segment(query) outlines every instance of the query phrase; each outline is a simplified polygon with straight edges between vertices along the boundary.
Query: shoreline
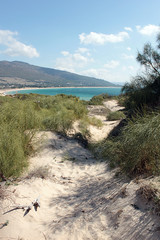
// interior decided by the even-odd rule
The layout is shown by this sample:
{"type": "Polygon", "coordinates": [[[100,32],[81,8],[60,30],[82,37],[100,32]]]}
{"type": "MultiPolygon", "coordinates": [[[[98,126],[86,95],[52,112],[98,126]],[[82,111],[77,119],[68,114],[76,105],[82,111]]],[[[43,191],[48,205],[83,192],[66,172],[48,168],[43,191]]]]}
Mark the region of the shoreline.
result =
{"type": "Polygon", "coordinates": [[[91,86],[93,87],[85,86],[81,86],[83,87],[43,87],[45,88],[41,87],[43,88],[37,87],[30,87],[16,88],[0,89],[0,95],[3,96],[4,96],[8,93],[14,91],[21,91],[26,90],[30,90],[34,89],[32,90],[47,89],[53,89],[51,88],[56,89],[63,89],[78,88],[120,88],[122,87],[107,86],[108,87],[104,86],[105,87],[101,86],[95,87],[91,86]]]}

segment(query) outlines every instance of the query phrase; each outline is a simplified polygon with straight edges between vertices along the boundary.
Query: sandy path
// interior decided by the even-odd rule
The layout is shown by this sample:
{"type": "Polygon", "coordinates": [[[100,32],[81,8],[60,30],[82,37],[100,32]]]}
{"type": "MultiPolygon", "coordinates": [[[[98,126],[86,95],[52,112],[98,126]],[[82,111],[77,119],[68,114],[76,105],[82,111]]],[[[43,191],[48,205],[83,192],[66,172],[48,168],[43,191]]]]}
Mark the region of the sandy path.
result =
{"type": "Polygon", "coordinates": [[[104,162],[97,162],[93,157],[90,152],[82,147],[74,140],[69,140],[50,132],[46,133],[46,142],[40,146],[41,151],[35,156],[30,159],[31,164],[27,174],[31,173],[40,167],[44,169],[46,167],[49,169],[45,179],[32,177],[28,180],[25,176],[16,186],[12,185],[8,187],[8,196],[5,200],[1,201],[0,214],[0,223],[4,223],[8,220],[9,224],[3,227],[0,224],[0,239],[39,240],[43,239],[52,240],[121,240],[159,240],[159,232],[155,230],[159,227],[158,218],[152,216],[148,210],[141,206],[141,201],[137,197],[135,192],[140,186],[133,182],[122,181],[115,177],[114,171],[110,171],[104,162]],[[38,196],[40,196],[41,206],[36,213],[33,208],[24,218],[23,216],[24,212],[20,209],[3,215],[1,214],[17,205],[28,205],[38,196]]]}
{"type": "Polygon", "coordinates": [[[124,109],[124,107],[119,106],[119,103],[118,105],[117,100],[109,100],[104,102],[104,106],[111,110],[112,111],[116,111],[124,109]]]}
{"type": "Polygon", "coordinates": [[[124,107],[119,106],[117,100],[108,100],[103,102],[104,105],[96,106],[98,105],[93,106],[93,105],[88,107],[89,112],[89,116],[94,117],[101,120],[103,125],[101,128],[91,125],[89,126],[89,130],[91,134],[91,136],[90,141],[94,142],[103,140],[103,139],[107,138],[112,129],[117,126],[120,122],[120,120],[114,121],[108,121],[106,120],[108,109],[111,111],[116,111],[124,109],[124,107]]]}

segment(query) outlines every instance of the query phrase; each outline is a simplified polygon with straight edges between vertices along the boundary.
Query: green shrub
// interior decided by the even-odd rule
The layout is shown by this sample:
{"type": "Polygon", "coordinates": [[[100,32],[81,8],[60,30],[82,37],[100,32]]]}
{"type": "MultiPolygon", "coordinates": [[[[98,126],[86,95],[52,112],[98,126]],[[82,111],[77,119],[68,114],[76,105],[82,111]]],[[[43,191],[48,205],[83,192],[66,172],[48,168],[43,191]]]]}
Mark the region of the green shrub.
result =
{"type": "Polygon", "coordinates": [[[106,93],[107,94],[102,94],[95,96],[94,95],[88,103],[90,105],[103,105],[103,101],[112,97],[110,96],[106,93]]]}
{"type": "Polygon", "coordinates": [[[47,129],[59,132],[65,134],[66,134],[69,129],[71,129],[74,120],[74,118],[75,120],[73,111],[68,110],[64,108],[61,108],[60,111],[54,112],[48,117],[44,119],[43,123],[46,129],[47,129]]]}
{"type": "Polygon", "coordinates": [[[25,166],[27,166],[27,158],[26,158],[29,153],[31,149],[31,142],[36,130],[40,126],[40,122],[39,118],[36,114],[33,103],[28,104],[28,102],[21,102],[18,100],[13,99],[12,101],[6,102],[0,106],[0,136],[0,175],[7,177],[14,175],[14,176],[18,176],[25,166]]]}
{"type": "Polygon", "coordinates": [[[88,120],[89,124],[95,126],[99,128],[103,126],[102,121],[99,119],[95,117],[89,117],[88,120]]]}
{"type": "Polygon", "coordinates": [[[160,118],[160,114],[153,114],[149,115],[145,115],[144,117],[140,117],[135,121],[131,121],[127,127],[125,127],[122,138],[121,150],[122,156],[123,162],[122,160],[121,165],[122,167],[125,172],[138,173],[148,172],[153,173],[160,173],[160,118]]]}
{"type": "Polygon", "coordinates": [[[119,111],[113,111],[115,112],[110,112],[107,116],[107,120],[109,121],[120,120],[125,118],[125,114],[123,112],[119,111]]]}
{"type": "Polygon", "coordinates": [[[68,130],[72,128],[72,125],[74,121],[82,118],[87,115],[87,109],[86,107],[78,98],[69,96],[62,95],[58,95],[53,97],[52,100],[52,105],[50,105],[50,108],[47,107],[48,111],[48,113],[44,117],[43,122],[45,129],[48,129],[63,133],[64,134],[66,134],[68,130]]]}
{"type": "Polygon", "coordinates": [[[91,125],[98,127],[102,127],[102,125],[103,125],[101,120],[94,117],[91,117],[85,116],[80,120],[79,125],[80,133],[81,133],[83,137],[90,137],[90,132],[88,128],[90,124],[91,125]]]}
{"type": "Polygon", "coordinates": [[[151,114],[146,114],[142,117],[138,115],[136,119],[131,120],[127,126],[123,130],[121,136],[114,138],[106,140],[94,146],[95,153],[98,157],[102,157],[109,160],[112,166],[120,166],[122,170],[126,173],[130,175],[135,174],[147,173],[152,174],[160,174],[160,117],[160,113],[153,113],[151,114]]]}
{"type": "Polygon", "coordinates": [[[90,132],[88,128],[89,126],[88,117],[81,119],[79,123],[79,129],[82,136],[86,138],[90,137],[90,132]]]}
{"type": "Polygon", "coordinates": [[[22,137],[20,133],[15,129],[14,130],[13,126],[9,126],[5,124],[2,124],[0,127],[0,133],[1,131],[0,138],[0,173],[2,176],[9,177],[13,175],[16,176],[18,176],[23,169],[23,168],[27,166],[26,156],[25,155],[23,148],[22,137]]]}
{"type": "Polygon", "coordinates": [[[66,109],[71,110],[74,112],[74,115],[76,119],[80,119],[81,118],[87,114],[87,109],[85,105],[80,101],[76,99],[69,99],[65,101],[64,100],[63,105],[66,109]]]}
{"type": "Polygon", "coordinates": [[[0,176],[10,177],[11,176],[18,176],[27,164],[27,157],[33,149],[32,146],[33,138],[37,130],[42,129],[48,129],[52,130],[66,134],[68,130],[72,127],[73,122],[78,119],[85,117],[87,113],[87,109],[85,104],[76,97],[63,95],[63,94],[55,96],[49,96],[34,94],[18,94],[13,97],[5,96],[7,97],[0,97],[0,165],[0,176]]]}

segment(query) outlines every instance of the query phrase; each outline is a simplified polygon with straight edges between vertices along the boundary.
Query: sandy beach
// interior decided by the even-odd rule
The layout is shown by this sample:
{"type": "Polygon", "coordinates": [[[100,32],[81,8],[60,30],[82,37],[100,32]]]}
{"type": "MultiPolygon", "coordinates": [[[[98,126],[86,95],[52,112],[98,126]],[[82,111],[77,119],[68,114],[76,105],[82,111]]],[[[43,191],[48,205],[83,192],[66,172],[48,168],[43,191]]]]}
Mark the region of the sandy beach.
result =
{"type": "Polygon", "coordinates": [[[38,89],[44,89],[42,88],[37,88],[27,87],[25,88],[16,88],[4,89],[0,89],[0,95],[5,95],[10,92],[15,91],[27,90],[38,89]]]}
{"type": "MultiPolygon", "coordinates": [[[[115,174],[118,170],[110,170],[106,162],[101,161],[94,158],[91,152],[75,140],[63,137],[53,132],[39,132],[37,135],[38,142],[35,146],[36,152],[29,160],[30,164],[28,169],[18,181],[11,183],[7,188],[0,184],[0,190],[6,189],[0,199],[0,239],[7,240],[15,239],[32,240],[137,240],[158,240],[160,235],[159,222],[160,218],[149,211],[148,207],[137,193],[137,191],[144,183],[140,181],[136,181],[123,178],[118,178],[115,174]],[[36,212],[33,206],[30,211],[25,214],[26,209],[16,208],[18,206],[29,206],[37,197],[40,204],[36,212]]],[[[110,123],[103,119],[104,123],[107,122],[102,128],[92,129],[92,136],[94,140],[104,138],[118,122],[110,123]]],[[[118,104],[115,101],[106,103],[112,109],[118,109],[118,104]]]]}
{"type": "Polygon", "coordinates": [[[111,86],[105,87],[100,86],[98,87],[86,87],[82,86],[80,87],[48,87],[44,88],[32,87],[16,88],[4,89],[0,89],[0,95],[5,95],[9,93],[9,92],[16,91],[26,90],[39,89],[45,89],[56,88],[54,89],[59,88],[69,88],[67,89],[74,88],[122,88],[120,87],[115,87],[111,86]]]}

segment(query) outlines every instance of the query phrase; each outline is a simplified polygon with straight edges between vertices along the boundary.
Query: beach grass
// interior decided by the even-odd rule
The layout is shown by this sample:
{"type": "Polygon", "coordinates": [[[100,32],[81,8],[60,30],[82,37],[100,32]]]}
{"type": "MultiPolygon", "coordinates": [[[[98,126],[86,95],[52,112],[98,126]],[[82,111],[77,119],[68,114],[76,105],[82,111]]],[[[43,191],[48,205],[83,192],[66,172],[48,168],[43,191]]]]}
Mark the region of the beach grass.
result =
{"type": "Polygon", "coordinates": [[[125,118],[125,114],[121,111],[112,111],[114,112],[109,112],[109,114],[107,116],[107,120],[109,121],[120,120],[125,118]]]}
{"type": "Polygon", "coordinates": [[[10,177],[8,176],[14,175],[18,176],[23,168],[27,166],[26,156],[28,155],[31,149],[31,142],[36,130],[40,127],[40,119],[38,115],[34,109],[34,104],[30,102],[21,102],[16,99],[12,99],[12,101],[1,103],[0,108],[0,133],[1,131],[0,138],[0,172],[1,176],[10,177]]]}
{"type": "Polygon", "coordinates": [[[96,156],[105,159],[110,162],[110,167],[120,167],[123,172],[130,176],[140,174],[160,174],[160,140],[159,142],[160,136],[160,112],[154,112],[152,113],[147,113],[142,116],[138,115],[133,119],[129,120],[128,124],[123,129],[121,134],[117,137],[111,137],[99,143],[95,144],[92,148],[96,156]]]}
{"type": "Polygon", "coordinates": [[[18,94],[13,97],[5,96],[7,97],[0,97],[0,133],[0,178],[2,179],[5,177],[18,176],[28,164],[27,157],[33,150],[32,142],[36,132],[40,130],[50,130],[58,132],[62,134],[66,135],[67,131],[72,128],[72,123],[76,120],[84,118],[87,114],[87,109],[85,104],[77,98],[71,96],[67,96],[63,94],[55,96],[46,96],[34,94],[18,94]]]}

